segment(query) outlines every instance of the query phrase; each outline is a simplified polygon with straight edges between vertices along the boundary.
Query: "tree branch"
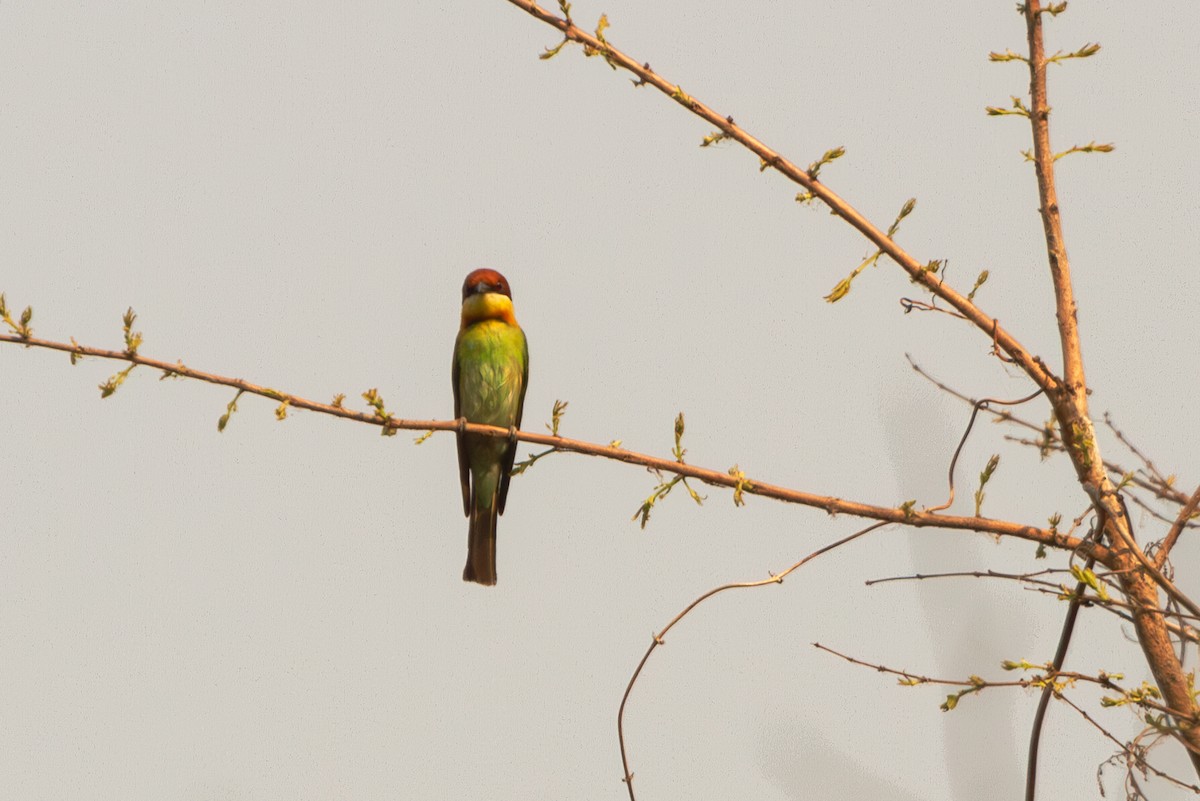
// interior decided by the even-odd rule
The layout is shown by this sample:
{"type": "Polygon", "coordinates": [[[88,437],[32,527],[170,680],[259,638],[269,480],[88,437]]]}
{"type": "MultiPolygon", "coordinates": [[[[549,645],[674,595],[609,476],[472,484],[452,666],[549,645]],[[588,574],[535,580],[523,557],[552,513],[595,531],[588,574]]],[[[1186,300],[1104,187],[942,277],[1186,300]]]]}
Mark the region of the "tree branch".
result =
{"type": "Polygon", "coordinates": [[[1179,537],[1191,518],[1200,506],[1200,486],[1198,486],[1174,522],[1153,561],[1154,567],[1161,570],[1179,537]]]}
{"type": "Polygon", "coordinates": [[[1056,302],[1056,310],[1063,362],[1063,378],[1067,391],[1075,396],[1081,413],[1086,413],[1086,387],[1075,303],[1056,190],[1054,168],[1055,156],[1050,146],[1048,118],[1050,111],[1047,100],[1046,74],[1048,64],[1044,51],[1041,0],[1029,0],[1025,6],[1029,51],[1030,89],[1031,103],[1029,115],[1033,136],[1033,159],[1039,187],[1040,206],[1056,302]]]}
{"type": "Polygon", "coordinates": [[[648,64],[640,63],[616,48],[612,44],[577,27],[572,20],[562,18],[543,8],[534,0],[507,0],[512,4],[561,32],[565,40],[579,43],[589,52],[601,54],[614,69],[624,69],[637,77],[636,86],[652,86],[719,130],[720,138],[735,141],[759,157],[764,167],[771,167],[830,207],[833,213],[854,227],[907,272],[912,280],[945,301],[983,332],[1042,389],[1048,392],[1055,391],[1061,382],[1038,357],[1031,354],[1008,332],[964,295],[945,285],[939,276],[904,250],[891,238],[814,176],[815,171],[801,168],[738,126],[730,116],[723,116],[651,70],[648,64]]]}
{"type": "MultiPolygon", "coordinates": [[[[775,500],[821,509],[832,515],[841,514],[916,527],[977,531],[1002,536],[1010,536],[1073,552],[1078,550],[1106,565],[1114,557],[1110,549],[1057,531],[997,519],[937,514],[915,510],[908,505],[885,507],[795,490],[724,472],[694,466],[681,461],[638,453],[621,448],[534,432],[516,431],[517,440],[551,447],[556,450],[601,457],[632,464],[775,500]]],[[[110,350],[17,335],[0,335],[0,342],[67,352],[76,358],[86,356],[126,362],[163,371],[164,375],[190,378],[236,389],[242,393],[256,395],[276,401],[292,409],[304,409],[390,430],[463,431],[497,437],[513,435],[509,429],[454,420],[426,420],[397,418],[382,411],[382,403],[371,413],[357,411],[333,404],[326,404],[240,379],[194,369],[180,362],[172,363],[139,355],[135,352],[110,350]]]]}
{"type": "Polygon", "coordinates": [[[623,778],[631,801],[636,801],[632,783],[634,775],[630,769],[624,733],[624,712],[632,690],[651,655],[660,646],[665,644],[665,635],[677,624],[703,602],[716,595],[733,589],[747,589],[782,583],[786,577],[810,561],[888,524],[880,522],[874,524],[818,549],[796,562],[779,574],[771,574],[769,578],[754,581],[729,583],[711,589],[694,600],[680,612],[659,632],[652,636],[652,642],[636,667],[627,685],[618,709],[618,737],[624,774],[623,778]]]}
{"type": "Polygon", "coordinates": [[[1088,414],[1087,391],[1069,263],[1067,257],[1055,185],[1054,154],[1050,147],[1046,74],[1048,63],[1044,50],[1043,11],[1040,0],[1026,0],[1020,8],[1025,16],[1029,49],[1030,101],[1029,114],[1034,145],[1033,159],[1037,176],[1041,213],[1054,292],[1063,363],[1063,383],[1049,393],[1064,441],[1081,485],[1103,519],[1105,535],[1114,549],[1124,549],[1113,568],[1119,569],[1121,586],[1134,608],[1132,612],[1139,643],[1168,706],[1188,713],[1188,718],[1178,720],[1181,738],[1185,742],[1194,769],[1200,775],[1200,727],[1193,724],[1198,706],[1172,645],[1158,597],[1159,586],[1190,609],[1179,593],[1148,560],[1136,542],[1125,506],[1106,473],[1094,426],[1088,414]]]}

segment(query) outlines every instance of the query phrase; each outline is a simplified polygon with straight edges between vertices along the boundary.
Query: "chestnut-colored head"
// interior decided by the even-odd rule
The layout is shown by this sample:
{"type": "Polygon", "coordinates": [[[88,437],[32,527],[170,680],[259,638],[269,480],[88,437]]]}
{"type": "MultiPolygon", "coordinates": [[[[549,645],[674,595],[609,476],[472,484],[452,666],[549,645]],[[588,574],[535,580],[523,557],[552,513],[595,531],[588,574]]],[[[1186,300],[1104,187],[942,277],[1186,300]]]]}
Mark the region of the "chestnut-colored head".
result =
{"type": "Polygon", "coordinates": [[[463,329],[475,323],[490,320],[516,325],[509,284],[503,275],[492,269],[481,269],[471,272],[465,279],[462,290],[463,296],[461,323],[463,329]]]}
{"type": "Polygon", "coordinates": [[[465,279],[462,289],[463,301],[474,294],[497,293],[506,296],[511,299],[512,295],[507,279],[497,271],[485,268],[472,271],[465,279]]]}

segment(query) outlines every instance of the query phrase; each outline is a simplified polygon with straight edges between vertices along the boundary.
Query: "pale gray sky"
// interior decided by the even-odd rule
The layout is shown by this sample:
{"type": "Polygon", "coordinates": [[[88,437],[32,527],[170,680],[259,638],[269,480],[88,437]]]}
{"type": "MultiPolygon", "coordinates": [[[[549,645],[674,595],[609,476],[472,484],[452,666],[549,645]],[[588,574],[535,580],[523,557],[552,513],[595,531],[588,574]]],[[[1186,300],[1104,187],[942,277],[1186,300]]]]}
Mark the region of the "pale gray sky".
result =
{"type": "MultiPolygon", "coordinates": [[[[556,33],[507,3],[81,3],[0,2],[0,288],[45,337],[119,348],[121,312],[134,306],[147,354],[323,400],[377,386],[396,415],[450,417],[449,363],[463,275],[481,265],[506,273],[532,353],[525,428],[540,430],[556,398],[570,401],[563,434],[667,455],[675,413],[686,412],[689,461],[803,489],[878,503],[942,501],[945,465],[969,413],[911,374],[904,353],[971,393],[1017,398],[1029,383],[988,356],[988,340],[944,315],[903,315],[896,299],[913,288],[889,262],[862,275],[843,304],[821,299],[870,250],[861,237],[823,211],[796,206],[794,188],[735,146],[697,147],[709,128],[668,100],[570,48],[548,64],[535,58],[556,33]]],[[[622,798],[616,704],[651,635],[694,597],[719,582],[761,578],[861,524],[752,497],[741,510],[716,488],[701,509],[679,493],[661,504],[644,533],[629,518],[656,481],[638,468],[561,454],[516,480],[499,531],[499,585],[491,591],[460,582],[466,540],[451,436],[423,443],[302,411],[276,423],[270,402],[245,397],[224,435],[214,426],[233,392],[136,370],[116,396],[101,402],[95,387],[120,366],[0,346],[0,509],[0,797],[66,799],[622,798]]],[[[815,651],[812,641],[919,673],[997,676],[1001,659],[1049,660],[1065,608],[1004,583],[862,585],[865,579],[921,570],[1036,567],[1032,546],[970,534],[886,530],[810,565],[782,586],[718,598],[676,628],[635,689],[626,729],[640,798],[1014,798],[1020,790],[1033,693],[991,691],[944,714],[941,688],[911,688],[815,651]]],[[[823,173],[833,188],[885,227],[908,196],[919,199],[899,238],[920,259],[950,259],[949,279],[963,286],[989,268],[980,303],[1052,366],[1059,362],[1025,121],[983,115],[1028,87],[1022,67],[987,63],[988,50],[1022,49],[1025,30],[1011,3],[686,3],[576,0],[573,15],[588,24],[607,11],[612,41],[801,164],[840,144],[848,155],[823,173]]],[[[1081,2],[1049,25],[1050,50],[1101,42],[1100,56],[1052,71],[1055,145],[1115,141],[1115,153],[1060,161],[1060,188],[1096,415],[1108,409],[1164,470],[1196,483],[1195,254],[1198,6],[1081,2]]],[[[1003,453],[984,513],[1037,523],[1084,508],[1067,463],[1004,444],[1002,428],[982,426],[964,451],[959,482],[969,488],[991,452],[1003,453]]],[[[1054,705],[1045,742],[1043,797],[1095,797],[1095,768],[1112,750],[1082,721],[1054,705]]],[[[1085,614],[1070,665],[1146,676],[1138,653],[1108,615],[1085,614]]],[[[1136,730],[1130,713],[1104,717],[1123,736],[1136,730]]],[[[1163,748],[1155,760],[1188,774],[1179,754],[1163,748]]],[[[1199,553],[1193,537],[1176,551],[1181,566],[1199,553]]],[[[1105,455],[1130,461],[1109,436],[1105,455]]]]}

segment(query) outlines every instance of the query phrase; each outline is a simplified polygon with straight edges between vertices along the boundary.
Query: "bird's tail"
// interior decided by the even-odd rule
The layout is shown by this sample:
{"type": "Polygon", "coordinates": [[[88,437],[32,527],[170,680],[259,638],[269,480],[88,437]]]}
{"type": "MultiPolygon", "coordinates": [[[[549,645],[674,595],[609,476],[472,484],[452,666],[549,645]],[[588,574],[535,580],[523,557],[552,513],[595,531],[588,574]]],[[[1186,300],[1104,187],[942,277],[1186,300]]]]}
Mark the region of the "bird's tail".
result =
{"type": "Polygon", "coordinates": [[[467,562],[463,572],[463,580],[484,585],[496,585],[496,536],[497,506],[494,492],[489,503],[481,503],[478,497],[473,498],[470,518],[467,562]]]}

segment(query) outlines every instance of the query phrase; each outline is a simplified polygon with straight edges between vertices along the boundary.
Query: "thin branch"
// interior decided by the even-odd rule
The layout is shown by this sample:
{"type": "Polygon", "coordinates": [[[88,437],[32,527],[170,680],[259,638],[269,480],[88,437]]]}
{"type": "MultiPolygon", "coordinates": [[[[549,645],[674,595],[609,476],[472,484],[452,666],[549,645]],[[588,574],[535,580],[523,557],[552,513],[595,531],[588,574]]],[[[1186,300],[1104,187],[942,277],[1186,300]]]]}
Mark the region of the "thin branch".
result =
{"type": "MultiPolygon", "coordinates": [[[[1078,600],[1081,604],[1098,608],[1129,622],[1133,622],[1132,615],[1119,611],[1120,609],[1133,610],[1134,605],[1111,598],[1069,591],[1062,584],[1035,578],[1039,576],[1072,572],[1062,569],[1046,569],[1030,573],[1016,574],[991,570],[983,571],[960,571],[887,577],[865,581],[865,586],[901,581],[919,581],[949,578],[991,578],[1015,581],[1028,585],[1025,589],[1054,597],[1060,600],[1078,600]]],[[[1200,617],[1173,610],[1168,616],[1174,618],[1179,622],[1167,622],[1168,629],[1183,642],[1200,643],[1200,631],[1184,621],[1198,621],[1200,617]]],[[[1112,580],[1113,573],[1095,573],[1097,580],[1102,581],[1116,592],[1121,588],[1112,580]]]]}
{"type": "MultiPolygon", "coordinates": [[[[975,676],[964,679],[951,679],[932,677],[886,666],[856,658],[814,641],[813,646],[853,664],[871,669],[877,672],[898,676],[907,687],[925,684],[982,689],[989,688],[1020,688],[1039,687],[1047,683],[1053,684],[1060,679],[1070,682],[1081,682],[1093,684],[1128,697],[1135,692],[1126,690],[1116,683],[1113,676],[1103,673],[1094,675],[1071,671],[1052,670],[1049,665],[1037,665],[1004,663],[1006,669],[1029,669],[1034,667],[1043,668],[1047,672],[1031,677],[1005,681],[994,681],[975,676]]],[[[1160,711],[1172,711],[1162,705],[1139,696],[1138,700],[1129,702],[1160,711]]]]}
{"type": "Polygon", "coordinates": [[[458,420],[402,419],[374,411],[367,413],[315,401],[243,380],[193,369],[180,362],[172,363],[126,352],[12,335],[0,335],[0,342],[63,351],[75,357],[87,356],[127,362],[160,370],[166,376],[190,378],[233,388],[245,393],[268,398],[294,409],[304,409],[390,430],[463,431],[490,436],[507,437],[560,450],[595,456],[638,465],[748,494],[824,510],[831,515],[842,514],[909,526],[976,531],[1002,536],[1011,536],[1072,552],[1082,547],[1106,565],[1112,557],[1111,550],[1056,531],[995,519],[934,514],[915,510],[908,506],[884,507],[799,491],[747,478],[743,475],[701,468],[672,459],[652,456],[616,447],[535,432],[517,431],[458,420]]]}
{"type": "Polygon", "coordinates": [[[1158,482],[1163,485],[1170,486],[1171,482],[1168,478],[1162,475],[1153,462],[1139,449],[1126,436],[1114,423],[1109,413],[1105,412],[1103,419],[1105,424],[1128,450],[1141,461],[1149,473],[1158,482]]]}
{"type": "MultiPolygon", "coordinates": [[[[1137,766],[1153,773],[1158,777],[1171,782],[1182,788],[1200,794],[1200,786],[1187,784],[1172,776],[1156,768],[1144,759],[1143,753],[1145,749],[1134,747],[1127,743],[1123,743],[1093,718],[1084,710],[1073,702],[1065,694],[1058,694],[1056,698],[1069,706],[1080,715],[1107,739],[1112,742],[1120,749],[1123,756],[1137,766]]],[[[1127,761],[1127,766],[1131,767],[1127,761]]]]}
{"type": "MultiPolygon", "coordinates": [[[[1136,608],[1131,604],[1110,597],[1104,598],[1094,595],[1085,594],[1078,598],[1082,605],[1100,609],[1128,622],[1133,623],[1132,611],[1136,608]],[[1125,612],[1120,610],[1130,610],[1125,612]]],[[[1166,615],[1180,622],[1169,621],[1165,624],[1170,632],[1182,642],[1200,643],[1200,630],[1182,621],[1189,620],[1196,621],[1198,617],[1180,612],[1173,611],[1166,615]]],[[[1032,586],[1024,588],[1029,591],[1054,597],[1062,601],[1069,592],[1062,586],[1050,586],[1045,582],[1029,582],[1032,586]]]]}
{"type": "Polygon", "coordinates": [[[635,85],[652,87],[717,128],[721,138],[736,141],[757,156],[764,168],[772,168],[788,179],[804,188],[809,195],[825,203],[833,213],[851,225],[908,273],[912,280],[945,301],[987,335],[1031,378],[1035,385],[1049,392],[1056,391],[1061,382],[1039,358],[1030,353],[1008,332],[964,295],[947,286],[921,262],[897,245],[892,238],[869,221],[854,208],[805,169],[785,158],[733,122],[732,117],[720,114],[650,69],[648,65],[632,58],[613,46],[607,38],[603,40],[577,27],[572,20],[559,17],[533,0],[507,0],[512,4],[539,20],[559,30],[566,40],[582,44],[587,52],[602,55],[611,67],[625,70],[636,76],[635,85]]]}
{"type": "Polygon", "coordinates": [[[954,475],[957,462],[963,448],[974,426],[978,414],[981,409],[991,410],[989,405],[994,404],[1008,406],[1020,405],[1032,400],[1042,394],[1044,390],[1038,389],[1033,393],[1021,399],[1008,401],[991,398],[985,398],[975,402],[968,424],[953,455],[948,472],[949,496],[947,501],[940,506],[927,508],[926,512],[933,512],[947,509],[953,504],[955,496],[955,486],[954,475]]]}
{"type": "Polygon", "coordinates": [[[1094,675],[1071,671],[1052,670],[1050,665],[1033,665],[1029,663],[1004,662],[1003,667],[1008,670],[1043,668],[1045,672],[1031,677],[1005,681],[996,681],[984,679],[978,676],[971,676],[966,679],[948,679],[931,677],[859,659],[814,642],[813,646],[853,664],[900,677],[901,685],[912,686],[926,684],[968,688],[963,691],[949,697],[942,707],[944,711],[952,710],[960,698],[990,688],[1039,688],[1048,685],[1058,685],[1060,678],[1064,683],[1079,682],[1090,683],[1118,694],[1119,698],[1107,705],[1114,706],[1132,705],[1172,715],[1184,720],[1193,720],[1196,716],[1172,708],[1150,699],[1157,696],[1157,690],[1146,691],[1145,687],[1127,690],[1116,683],[1115,678],[1120,678],[1120,674],[1112,675],[1102,672],[1094,675]]]}
{"type": "MultiPolygon", "coordinates": [[[[1126,496],[1145,512],[1155,519],[1173,526],[1176,519],[1165,515],[1153,508],[1136,494],[1131,487],[1126,487],[1123,491],[1126,496]]],[[[1186,522],[1183,528],[1200,528],[1200,523],[1196,522],[1186,522]]],[[[1148,554],[1155,547],[1155,543],[1149,543],[1146,548],[1148,554]]],[[[1136,485],[1139,489],[1143,489],[1140,485],[1136,485]]],[[[1132,485],[1135,482],[1129,481],[1132,485]]]]}
{"type": "MultiPolygon", "coordinates": [[[[1054,692],[1053,684],[1047,684],[1042,689],[1032,725],[1028,750],[1025,795],[1025,801],[1036,801],[1036,784],[1041,734],[1050,699],[1054,692]]],[[[1086,581],[1079,581],[1077,585],[1068,606],[1054,657],[1051,664],[1054,671],[1061,671],[1074,631],[1082,599],[1089,585],[1086,581]]],[[[1094,559],[1088,558],[1085,569],[1089,571],[1095,566],[1094,559]]],[[[1099,526],[1091,535],[1098,536],[1099,526]]]]}
{"type": "Polygon", "coordinates": [[[866,580],[864,584],[868,586],[899,581],[917,581],[944,578],[963,577],[986,578],[997,578],[1011,580],[1057,588],[1057,584],[1045,581],[1038,581],[1034,577],[1039,576],[1070,572],[1068,570],[1049,568],[1043,570],[1022,574],[1006,573],[992,570],[982,571],[960,571],[925,574],[916,574],[901,576],[892,576],[883,578],[866,580]]]}
{"type": "Polygon", "coordinates": [[[1199,485],[1181,511],[1172,526],[1154,558],[1154,567],[1161,570],[1184,528],[1188,526],[1188,522],[1200,506],[1200,487],[1199,485]]]}
{"type": "MultiPolygon", "coordinates": [[[[1027,421],[1005,410],[985,409],[999,421],[1025,428],[1042,436],[1043,440],[1031,440],[1012,437],[1011,441],[1041,449],[1048,447],[1062,452],[1066,451],[1057,432],[1053,428],[1027,421]]],[[[1133,484],[1153,494],[1161,500],[1182,504],[1186,502],[1186,497],[1169,484],[1146,480],[1134,474],[1131,479],[1133,484]]],[[[916,363],[910,354],[904,354],[910,366],[916,373],[942,391],[969,405],[973,405],[976,400],[938,379],[916,363]]],[[[1104,464],[1107,470],[1118,479],[1130,473],[1120,465],[1106,460],[1104,464]]]]}
{"type": "MultiPolygon", "coordinates": [[[[1142,550],[1122,526],[1117,526],[1114,530],[1118,533],[1121,543],[1156,584],[1160,587],[1172,598],[1195,615],[1200,616],[1200,605],[1179,590],[1146,556],[1142,550]]],[[[1122,497],[1118,493],[1117,498],[1127,521],[1129,516],[1122,497]]],[[[1161,617],[1161,612],[1156,605],[1153,610],[1161,617]]]]}
{"type": "Polygon", "coordinates": [[[725,584],[712,589],[697,598],[679,613],[658,633],[652,636],[652,642],[639,662],[628,683],[618,710],[618,737],[624,774],[623,780],[627,788],[630,801],[636,801],[632,783],[633,775],[630,769],[624,734],[624,715],[627,703],[633,688],[652,653],[665,642],[665,635],[678,623],[703,602],[720,593],[735,589],[747,589],[782,583],[785,578],[808,562],[881,527],[887,524],[880,522],[867,527],[814,551],[789,567],[778,575],[772,574],[769,578],[755,581],[725,584]]]}

